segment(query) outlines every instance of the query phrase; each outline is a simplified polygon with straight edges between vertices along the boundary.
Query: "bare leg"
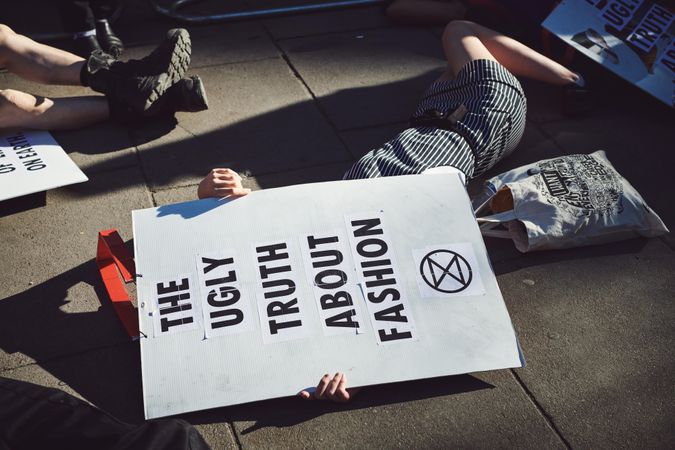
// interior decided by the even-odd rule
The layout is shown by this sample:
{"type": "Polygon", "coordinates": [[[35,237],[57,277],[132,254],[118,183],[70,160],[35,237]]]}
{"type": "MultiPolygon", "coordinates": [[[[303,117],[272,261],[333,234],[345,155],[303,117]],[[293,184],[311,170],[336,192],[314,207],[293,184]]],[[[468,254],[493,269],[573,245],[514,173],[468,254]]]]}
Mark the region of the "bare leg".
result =
{"type": "Polygon", "coordinates": [[[444,2],[436,0],[395,0],[386,10],[386,15],[393,20],[399,23],[414,25],[444,25],[453,20],[465,18],[466,8],[462,2],[458,0],[453,0],[448,2],[444,2]]]}
{"type": "Polygon", "coordinates": [[[72,129],[79,128],[109,119],[109,109],[107,101],[104,96],[87,96],[51,99],[43,97],[37,97],[23,92],[7,89],[9,90],[0,90],[0,128],[24,128],[52,130],[57,129],[72,129]]]}
{"type": "Polygon", "coordinates": [[[454,78],[465,64],[476,59],[490,59],[495,60],[516,76],[522,76],[557,85],[564,85],[572,83],[578,79],[578,75],[561,65],[530,48],[511,38],[507,37],[487,28],[468,21],[453,21],[446,26],[443,36],[444,51],[448,62],[448,71],[440,78],[445,79],[454,78]]]}
{"type": "Polygon", "coordinates": [[[62,50],[38,43],[25,36],[16,33],[10,28],[5,25],[0,24],[0,66],[26,79],[47,84],[80,85],[80,71],[85,61],[78,56],[62,50]]]}

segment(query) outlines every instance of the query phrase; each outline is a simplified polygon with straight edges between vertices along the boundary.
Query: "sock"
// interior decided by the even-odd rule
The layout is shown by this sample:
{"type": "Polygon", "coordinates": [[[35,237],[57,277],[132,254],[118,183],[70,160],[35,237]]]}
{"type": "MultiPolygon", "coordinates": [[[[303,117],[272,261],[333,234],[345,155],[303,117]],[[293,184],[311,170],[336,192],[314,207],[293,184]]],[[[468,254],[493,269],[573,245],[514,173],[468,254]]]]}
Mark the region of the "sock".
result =
{"type": "Polygon", "coordinates": [[[87,70],[87,66],[88,62],[86,60],[81,69],[79,77],[80,79],[80,84],[85,87],[89,87],[89,83],[87,81],[87,75],[88,71],[87,70]]]}
{"type": "Polygon", "coordinates": [[[90,29],[92,30],[88,30],[74,33],[73,35],[73,39],[83,38],[86,37],[91,36],[95,36],[96,34],[96,30],[94,29],[90,29]]]}
{"type": "Polygon", "coordinates": [[[587,85],[586,84],[584,77],[579,73],[576,73],[577,77],[578,77],[576,81],[574,81],[575,84],[580,87],[583,88],[587,85]]]}

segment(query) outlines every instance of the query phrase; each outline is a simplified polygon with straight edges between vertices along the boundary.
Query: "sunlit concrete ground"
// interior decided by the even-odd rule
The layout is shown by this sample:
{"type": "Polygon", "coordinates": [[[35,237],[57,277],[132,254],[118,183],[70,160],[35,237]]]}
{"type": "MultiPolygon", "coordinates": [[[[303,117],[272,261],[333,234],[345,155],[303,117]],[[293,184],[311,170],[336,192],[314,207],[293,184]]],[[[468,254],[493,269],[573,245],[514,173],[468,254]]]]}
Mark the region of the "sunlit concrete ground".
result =
{"type": "MultiPolygon", "coordinates": [[[[35,207],[0,218],[0,375],[62,389],[85,399],[128,422],[143,421],[138,343],[130,343],[106,299],[94,261],[97,231],[116,227],[127,242],[132,238],[130,210],[194,199],[198,181],[212,166],[229,166],[245,175],[245,185],[257,189],[338,179],[356,159],[403,128],[420,94],[444,66],[438,29],[394,27],[374,7],[214,26],[189,26],[195,48],[191,72],[204,78],[211,106],[207,112],[176,115],[177,123],[157,123],[130,129],[110,123],[53,135],[91,179],[87,183],[50,191],[44,197],[32,196],[35,207]]],[[[522,255],[509,242],[486,240],[490,256],[528,364],[525,368],[434,379],[367,389],[348,406],[284,399],[189,414],[182,417],[196,426],[213,448],[675,448],[675,305],[675,240],[667,238],[634,240],[583,249],[522,255]]],[[[594,76],[599,105],[587,115],[572,119],[561,116],[559,91],[536,83],[523,83],[530,102],[525,136],[517,152],[486,176],[551,156],[604,150],[617,169],[638,189],[671,229],[675,227],[673,200],[673,111],[646,95],[577,56],[576,63],[594,76]]],[[[175,24],[155,16],[142,3],[128,6],[115,27],[129,46],[126,57],[141,57],[175,24]]],[[[31,34],[59,31],[48,2],[29,0],[11,6],[6,21],[18,31],[31,34]],[[31,14],[40,2],[43,14],[31,14]]],[[[55,97],[89,93],[85,88],[39,86],[0,72],[0,85],[55,97]]],[[[468,191],[476,193],[482,180],[475,180],[468,191]]],[[[243,8],[244,3],[228,2],[228,8],[243,8]]],[[[224,7],[207,3],[203,8],[224,7]]]]}

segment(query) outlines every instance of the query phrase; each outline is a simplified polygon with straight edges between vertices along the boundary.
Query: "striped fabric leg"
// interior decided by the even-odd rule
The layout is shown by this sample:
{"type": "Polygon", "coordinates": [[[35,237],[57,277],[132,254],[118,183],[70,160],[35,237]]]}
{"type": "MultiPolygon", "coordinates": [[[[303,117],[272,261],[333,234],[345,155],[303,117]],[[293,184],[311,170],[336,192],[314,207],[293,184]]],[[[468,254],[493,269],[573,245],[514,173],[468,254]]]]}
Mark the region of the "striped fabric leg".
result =
{"type": "Polygon", "coordinates": [[[405,130],[394,139],[388,142],[378,149],[372,150],[351,167],[343,179],[355,179],[416,174],[421,173],[428,168],[442,166],[453,166],[465,173],[468,179],[472,175],[474,162],[473,154],[462,138],[451,132],[434,128],[410,128],[405,130]]]}
{"type": "Polygon", "coordinates": [[[373,150],[361,158],[345,175],[344,179],[371,178],[375,177],[418,174],[430,168],[442,166],[452,166],[462,171],[468,179],[483,173],[513,151],[522,137],[525,124],[526,100],[518,80],[500,64],[491,60],[475,60],[467,63],[454,80],[436,82],[425,92],[413,117],[425,117],[428,111],[445,115],[455,111],[460,105],[466,108],[467,113],[452,126],[440,128],[430,127],[408,128],[380,148],[373,150]]]}

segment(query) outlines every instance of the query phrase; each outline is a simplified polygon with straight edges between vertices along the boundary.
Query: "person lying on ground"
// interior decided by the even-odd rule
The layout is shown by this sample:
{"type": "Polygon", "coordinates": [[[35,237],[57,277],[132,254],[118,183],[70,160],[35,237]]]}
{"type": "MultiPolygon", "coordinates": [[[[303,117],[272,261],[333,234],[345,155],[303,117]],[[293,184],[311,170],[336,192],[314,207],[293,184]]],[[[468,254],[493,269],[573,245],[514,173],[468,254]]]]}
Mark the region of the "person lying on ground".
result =
{"type": "MultiPolygon", "coordinates": [[[[523,38],[530,41],[541,39],[541,44],[550,53],[551,42],[549,33],[543,31],[540,25],[556,6],[558,2],[551,0],[539,0],[535,2],[524,0],[390,0],[385,3],[385,14],[394,22],[407,25],[445,25],[451,21],[464,19],[471,20],[503,30],[507,29],[517,33],[523,38]]],[[[591,110],[595,104],[594,94],[583,80],[580,84],[563,88],[561,94],[561,109],[563,114],[569,116],[577,116],[591,110]]],[[[564,60],[570,63],[574,55],[573,48],[563,44],[565,51],[564,60]]]]}
{"type": "Polygon", "coordinates": [[[81,86],[87,86],[105,96],[81,96],[49,99],[12,89],[0,89],[0,128],[65,129],[81,128],[110,118],[125,123],[135,122],[159,115],[172,114],[177,111],[198,111],[207,109],[207,101],[203,84],[199,77],[182,78],[190,64],[191,44],[188,32],[183,29],[171,29],[162,43],[149,55],[143,59],[122,62],[101,51],[94,52],[87,60],[68,52],[38,43],[25,36],[16,33],[8,26],[0,24],[0,67],[28,80],[46,84],[81,86]]]}
{"type": "MultiPolygon", "coordinates": [[[[469,21],[453,21],[447,25],[441,37],[448,68],[423,96],[410,121],[410,126],[388,142],[364,155],[344,174],[344,179],[358,179],[448,171],[458,171],[466,181],[484,173],[505,157],[514,151],[524,132],[526,111],[526,97],[516,76],[522,76],[560,86],[571,85],[582,82],[579,75],[515,40],[469,21]]],[[[248,194],[251,190],[243,188],[240,175],[230,169],[214,169],[200,182],[197,193],[199,198],[232,196],[236,197],[248,194]]],[[[324,375],[315,390],[304,390],[298,395],[307,399],[327,399],[346,402],[355,393],[348,390],[346,378],[342,372],[334,376],[324,375]]]]}

